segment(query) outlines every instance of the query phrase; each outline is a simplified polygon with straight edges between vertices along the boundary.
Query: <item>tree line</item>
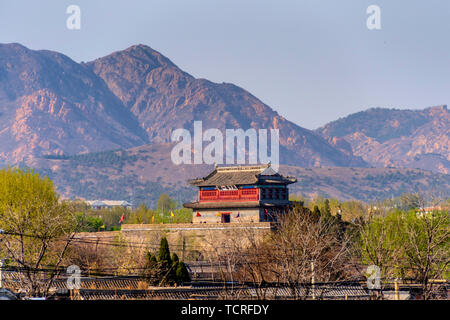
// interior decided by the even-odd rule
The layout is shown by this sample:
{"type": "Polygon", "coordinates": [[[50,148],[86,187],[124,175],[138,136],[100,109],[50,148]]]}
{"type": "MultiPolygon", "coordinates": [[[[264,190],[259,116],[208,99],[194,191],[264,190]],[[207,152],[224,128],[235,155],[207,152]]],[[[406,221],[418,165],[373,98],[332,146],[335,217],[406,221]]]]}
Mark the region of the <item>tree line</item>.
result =
{"type": "MultiPolygon", "coordinates": [[[[383,289],[392,281],[408,281],[420,284],[423,300],[440,297],[439,289],[441,281],[448,281],[450,274],[449,266],[450,258],[450,222],[448,210],[448,202],[441,203],[441,207],[427,208],[423,204],[411,209],[405,210],[390,206],[372,206],[366,214],[345,222],[339,212],[332,215],[329,201],[325,199],[323,208],[315,204],[312,211],[300,200],[291,212],[278,218],[276,230],[266,237],[262,237],[253,230],[240,231],[238,242],[230,238],[226,244],[210,242],[211,251],[215,253],[212,259],[219,262],[220,266],[218,276],[225,281],[251,282],[256,285],[258,298],[265,299],[269,289],[268,284],[282,285],[290,288],[292,296],[300,299],[310,297],[311,282],[322,282],[359,281],[369,279],[368,266],[374,266],[380,270],[379,279],[382,285],[376,293],[377,298],[383,299],[383,289]]],[[[416,196],[411,198],[415,201],[421,197],[416,196]]]]}

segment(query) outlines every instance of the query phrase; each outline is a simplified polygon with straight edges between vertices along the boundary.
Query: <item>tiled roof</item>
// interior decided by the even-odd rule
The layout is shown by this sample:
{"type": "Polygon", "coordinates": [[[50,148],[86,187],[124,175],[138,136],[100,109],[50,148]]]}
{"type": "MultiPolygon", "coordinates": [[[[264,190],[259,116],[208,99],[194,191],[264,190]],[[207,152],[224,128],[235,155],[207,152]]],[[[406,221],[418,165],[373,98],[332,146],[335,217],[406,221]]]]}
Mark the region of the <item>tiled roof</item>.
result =
{"type": "MultiPolygon", "coordinates": [[[[193,285],[188,287],[170,288],[152,288],[145,290],[139,290],[144,285],[140,277],[110,277],[96,278],[82,277],[79,293],[82,299],[92,300],[99,299],[170,299],[174,300],[199,299],[224,299],[229,298],[250,299],[254,299],[258,298],[258,294],[264,292],[267,299],[291,299],[294,297],[289,287],[269,287],[261,289],[246,285],[237,285],[225,287],[219,283],[193,283],[193,285]]],[[[317,298],[328,299],[364,299],[368,298],[368,293],[360,284],[317,284],[315,287],[315,295],[317,298]]],[[[3,286],[17,292],[20,279],[23,274],[17,272],[5,271],[3,279],[3,286]]],[[[54,281],[53,288],[61,290],[67,289],[66,278],[60,278],[54,281]]],[[[298,296],[312,298],[312,293],[311,286],[298,289],[298,296]]]]}
{"type": "Polygon", "coordinates": [[[17,297],[13,292],[8,289],[4,288],[0,288],[0,300],[17,300],[17,297]]]}
{"type": "Polygon", "coordinates": [[[4,270],[2,273],[2,285],[4,288],[8,288],[14,291],[18,291],[21,287],[21,284],[25,278],[23,273],[14,271],[10,271],[4,270]]]}
{"type": "Polygon", "coordinates": [[[274,171],[269,165],[247,166],[231,166],[217,167],[206,177],[189,180],[189,184],[196,186],[226,186],[247,185],[251,185],[269,180],[272,183],[288,184],[296,182],[296,179],[292,177],[285,177],[274,171]]]}
{"type": "MultiPolygon", "coordinates": [[[[142,283],[142,279],[138,277],[134,278],[128,277],[106,277],[102,278],[81,278],[80,285],[81,289],[102,290],[113,290],[117,289],[122,290],[136,290],[139,288],[139,284],[142,283]]],[[[59,279],[54,282],[54,287],[57,289],[67,289],[67,283],[66,279],[59,279]]]]}
{"type": "MultiPolygon", "coordinates": [[[[91,290],[83,289],[79,291],[80,298],[87,300],[96,300],[100,299],[104,300],[127,299],[143,299],[150,300],[154,299],[161,300],[178,300],[201,299],[230,299],[234,298],[245,299],[255,299],[260,298],[263,294],[266,299],[291,299],[295,298],[290,288],[286,287],[270,287],[257,289],[243,286],[230,287],[226,288],[219,285],[211,286],[176,288],[157,288],[146,290],[91,290]]],[[[316,299],[369,299],[369,295],[367,291],[359,285],[322,285],[315,288],[315,295],[316,299]]],[[[301,288],[297,293],[297,297],[312,299],[313,295],[311,289],[301,288]]]]}
{"type": "MultiPolygon", "coordinates": [[[[96,278],[82,277],[79,298],[88,300],[137,299],[161,299],[176,300],[199,299],[259,299],[263,293],[265,299],[291,299],[300,297],[310,299],[314,298],[311,284],[297,288],[297,296],[294,295],[289,287],[283,286],[278,287],[272,286],[258,289],[250,284],[236,284],[232,287],[229,283],[225,288],[223,283],[211,282],[194,282],[189,286],[176,288],[172,287],[166,288],[148,287],[139,276],[111,277],[96,278]]],[[[371,294],[358,282],[346,282],[342,283],[319,283],[314,286],[314,295],[316,299],[369,299],[371,294]]],[[[20,282],[24,273],[4,270],[3,275],[3,286],[15,292],[20,292],[20,282]]],[[[53,283],[53,288],[63,293],[67,288],[66,279],[61,277],[53,283]]],[[[404,284],[401,293],[401,298],[409,298],[409,293],[413,286],[421,286],[414,284],[404,284]]],[[[448,297],[448,282],[442,285],[444,294],[448,297]]],[[[392,293],[386,290],[386,298],[392,298],[392,293]]]]}
{"type": "Polygon", "coordinates": [[[87,290],[83,289],[79,291],[80,296],[85,300],[114,300],[121,299],[132,300],[136,299],[155,300],[178,300],[201,299],[217,299],[225,297],[223,289],[219,288],[194,288],[196,289],[188,288],[169,288],[167,289],[135,290],[87,290]]]}
{"type": "MultiPolygon", "coordinates": [[[[138,289],[139,283],[142,281],[141,278],[136,276],[137,277],[104,277],[100,278],[82,277],[80,284],[82,289],[138,289]]],[[[7,288],[11,288],[12,290],[16,290],[20,289],[21,282],[26,280],[25,276],[22,272],[12,271],[3,271],[3,286],[7,288]]],[[[61,276],[54,280],[53,285],[54,289],[67,289],[67,277],[65,276],[61,277],[61,276]]]]}
{"type": "MultiPolygon", "coordinates": [[[[334,285],[323,284],[314,286],[314,289],[310,286],[299,287],[296,291],[296,296],[311,298],[314,296],[318,299],[342,299],[347,297],[349,299],[360,299],[369,297],[368,293],[361,285],[334,285]]],[[[266,298],[270,299],[279,298],[290,298],[294,297],[292,290],[288,287],[269,287],[268,288],[258,289],[262,292],[264,292],[266,298]]],[[[255,297],[257,297],[256,289],[250,289],[250,294],[255,297]]]]}

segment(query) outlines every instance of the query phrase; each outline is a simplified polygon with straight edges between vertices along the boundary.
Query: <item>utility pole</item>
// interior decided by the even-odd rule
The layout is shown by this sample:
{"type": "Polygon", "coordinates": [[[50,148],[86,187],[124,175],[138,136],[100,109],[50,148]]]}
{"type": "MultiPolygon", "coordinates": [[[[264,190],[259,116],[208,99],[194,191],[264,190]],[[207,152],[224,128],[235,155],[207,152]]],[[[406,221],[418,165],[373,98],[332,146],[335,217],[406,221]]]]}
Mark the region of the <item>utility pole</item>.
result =
{"type": "Polygon", "coordinates": [[[311,277],[312,291],[312,299],[314,300],[316,299],[315,294],[315,277],[314,264],[314,260],[312,260],[311,263],[312,279],[311,277]]]}
{"type": "Polygon", "coordinates": [[[182,259],[183,263],[185,259],[185,237],[186,236],[182,235],[182,259]]]}
{"type": "Polygon", "coordinates": [[[0,290],[2,287],[2,278],[3,264],[3,260],[0,260],[0,290]]]}
{"type": "Polygon", "coordinates": [[[399,285],[398,280],[396,277],[394,281],[395,296],[395,300],[399,300],[399,285]]]}
{"type": "MultiPolygon", "coordinates": [[[[3,261],[4,260],[0,259],[0,290],[2,287],[2,277],[3,273],[2,275],[3,267],[3,261]]],[[[0,234],[3,234],[4,232],[4,230],[2,229],[0,229],[0,234]]]]}
{"type": "Polygon", "coordinates": [[[134,195],[133,188],[132,186],[130,199],[131,205],[131,210],[133,210],[134,200],[134,195]]]}

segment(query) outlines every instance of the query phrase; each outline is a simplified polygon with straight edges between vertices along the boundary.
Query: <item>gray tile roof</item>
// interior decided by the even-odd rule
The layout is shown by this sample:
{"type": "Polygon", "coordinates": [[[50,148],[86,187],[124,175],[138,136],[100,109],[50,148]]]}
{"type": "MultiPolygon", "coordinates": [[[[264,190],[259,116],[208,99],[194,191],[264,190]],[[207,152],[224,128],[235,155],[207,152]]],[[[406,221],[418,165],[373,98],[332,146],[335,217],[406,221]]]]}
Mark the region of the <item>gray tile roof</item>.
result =
{"type": "MultiPolygon", "coordinates": [[[[311,285],[305,285],[297,288],[297,296],[293,295],[291,289],[285,286],[257,288],[249,284],[235,284],[232,288],[229,284],[225,288],[223,283],[193,282],[191,286],[172,288],[154,288],[142,289],[143,283],[140,277],[110,277],[96,278],[82,277],[79,298],[87,300],[104,300],[123,299],[132,300],[143,299],[147,300],[156,299],[182,300],[193,299],[232,299],[236,298],[249,300],[261,298],[262,293],[265,299],[289,299],[300,298],[313,299],[313,293],[311,285]]],[[[364,300],[370,298],[370,292],[358,282],[346,282],[344,283],[317,283],[314,288],[314,296],[318,299],[349,299],[364,300]]],[[[16,292],[20,292],[20,281],[23,277],[22,272],[9,271],[3,271],[3,286],[16,292]]],[[[60,277],[53,283],[53,288],[62,291],[67,289],[65,277],[60,277]]],[[[405,285],[401,292],[400,297],[407,300],[410,296],[409,290],[412,285],[405,285]]],[[[393,298],[392,292],[385,290],[386,298],[393,298]]],[[[448,288],[443,290],[448,292],[448,288]]]]}
{"type": "Polygon", "coordinates": [[[206,177],[189,180],[189,183],[194,186],[200,187],[215,186],[228,186],[247,185],[251,185],[268,181],[269,183],[288,184],[296,182],[296,178],[290,177],[285,177],[274,171],[269,165],[243,166],[231,166],[217,167],[208,175],[206,177]]]}
{"type": "MultiPolygon", "coordinates": [[[[104,300],[123,299],[144,299],[148,300],[157,299],[179,300],[198,299],[230,299],[235,298],[251,300],[260,298],[262,293],[266,299],[291,299],[295,298],[290,288],[284,287],[270,287],[258,289],[244,286],[227,287],[227,288],[217,285],[213,286],[203,286],[172,288],[154,288],[146,290],[125,290],[121,289],[111,290],[103,290],[81,289],[79,292],[81,298],[87,300],[96,300],[100,299],[104,300]]],[[[367,291],[359,285],[324,285],[320,286],[316,286],[315,293],[316,299],[369,299],[369,295],[367,291]]],[[[305,288],[298,289],[297,297],[312,299],[312,290],[305,288]]]]}
{"type": "Polygon", "coordinates": [[[13,292],[8,289],[4,288],[0,288],[0,300],[17,300],[17,297],[13,292]]]}

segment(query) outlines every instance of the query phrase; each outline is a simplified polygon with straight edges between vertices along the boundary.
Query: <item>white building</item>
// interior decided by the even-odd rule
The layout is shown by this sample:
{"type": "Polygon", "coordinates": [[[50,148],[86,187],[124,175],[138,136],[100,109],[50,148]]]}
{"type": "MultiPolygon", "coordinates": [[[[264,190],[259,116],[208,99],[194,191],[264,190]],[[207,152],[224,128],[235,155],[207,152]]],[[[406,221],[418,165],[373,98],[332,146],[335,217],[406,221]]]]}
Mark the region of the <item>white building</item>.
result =
{"type": "Polygon", "coordinates": [[[127,209],[132,209],[132,205],[130,202],[122,200],[90,200],[88,201],[84,201],[88,204],[93,208],[95,209],[99,209],[108,208],[108,209],[116,207],[121,207],[127,209]]]}

